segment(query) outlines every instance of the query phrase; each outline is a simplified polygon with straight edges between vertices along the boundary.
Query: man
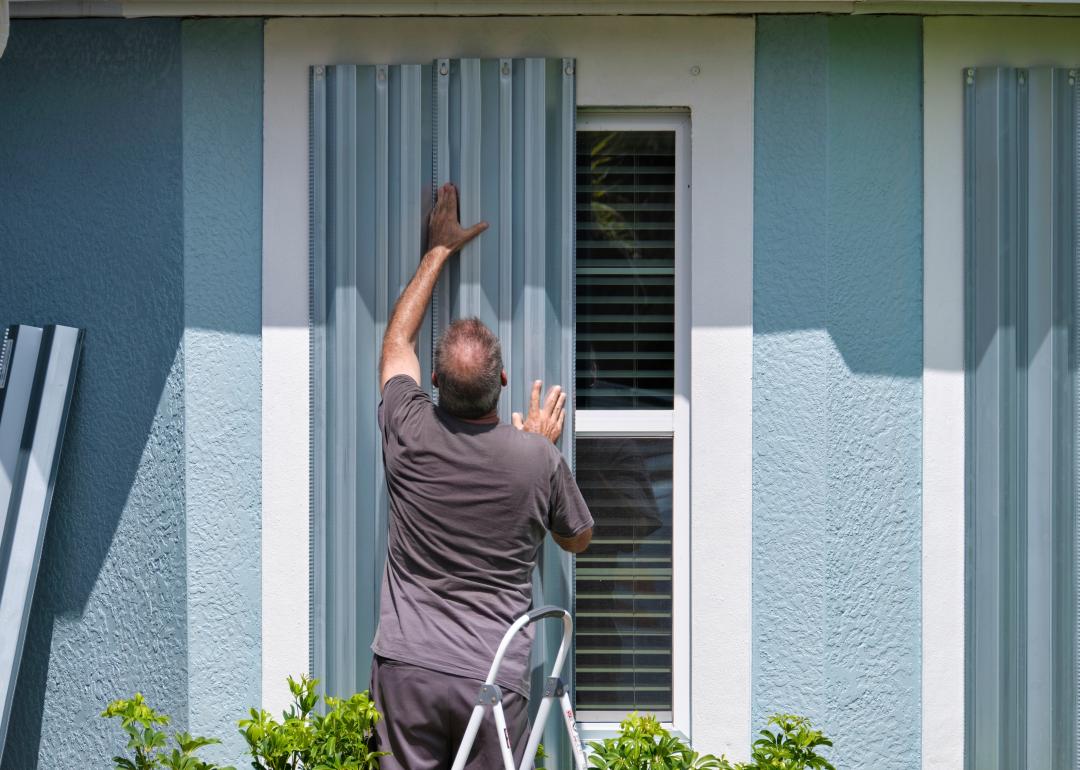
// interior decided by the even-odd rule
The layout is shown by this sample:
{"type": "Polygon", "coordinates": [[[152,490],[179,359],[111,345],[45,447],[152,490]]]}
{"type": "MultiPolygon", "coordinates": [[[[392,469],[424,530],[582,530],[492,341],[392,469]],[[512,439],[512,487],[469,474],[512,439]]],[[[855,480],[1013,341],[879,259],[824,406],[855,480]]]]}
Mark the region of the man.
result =
{"type": "MultiPolygon", "coordinates": [[[[458,221],[456,188],[444,184],[428,224],[428,252],[397,303],[385,333],[381,364],[382,401],[379,414],[390,510],[389,540],[371,677],[371,692],[383,715],[375,736],[380,749],[392,754],[381,762],[383,770],[441,770],[450,766],[498,644],[509,625],[531,608],[531,577],[540,546],[549,530],[558,546],[575,553],[584,550],[591,540],[593,520],[563,457],[555,446],[563,427],[566,395],[555,385],[540,406],[541,382],[534,382],[528,415],[513,414],[513,426],[499,423],[496,403],[507,382],[497,337],[476,318],[453,322],[437,343],[432,381],[440,393],[436,407],[420,386],[420,365],[416,353],[417,337],[438,276],[449,258],[488,227],[482,222],[466,230],[458,221]]],[[[499,676],[511,742],[520,763],[528,733],[527,704],[530,633],[520,633],[504,658],[499,676]]],[[[501,768],[500,738],[491,719],[482,725],[466,766],[475,770],[501,768]]]]}

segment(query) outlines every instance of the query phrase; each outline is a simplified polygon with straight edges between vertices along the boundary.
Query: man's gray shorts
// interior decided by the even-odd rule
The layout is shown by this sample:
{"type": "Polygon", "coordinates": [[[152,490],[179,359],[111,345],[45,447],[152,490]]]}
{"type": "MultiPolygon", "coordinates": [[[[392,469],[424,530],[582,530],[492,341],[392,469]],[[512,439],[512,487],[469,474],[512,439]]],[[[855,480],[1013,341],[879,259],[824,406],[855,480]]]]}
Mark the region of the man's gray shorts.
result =
{"type": "MultiPolygon", "coordinates": [[[[375,655],[371,672],[371,695],[382,716],[376,727],[377,750],[390,752],[391,756],[381,758],[379,770],[450,770],[482,684],[479,680],[447,674],[375,655]]],[[[503,766],[501,743],[492,713],[487,711],[466,765],[467,770],[500,770],[503,766]]],[[[528,738],[527,699],[519,694],[503,689],[503,702],[510,739],[514,748],[515,766],[519,766],[528,738]]]]}

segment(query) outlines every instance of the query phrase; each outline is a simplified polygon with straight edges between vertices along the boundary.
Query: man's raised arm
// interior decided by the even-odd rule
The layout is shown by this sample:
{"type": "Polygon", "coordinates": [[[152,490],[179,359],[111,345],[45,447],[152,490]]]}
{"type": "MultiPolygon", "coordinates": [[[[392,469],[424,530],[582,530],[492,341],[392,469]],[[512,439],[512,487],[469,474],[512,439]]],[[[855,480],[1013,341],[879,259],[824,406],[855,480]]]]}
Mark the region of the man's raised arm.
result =
{"type": "Polygon", "coordinates": [[[488,228],[487,222],[481,222],[467,229],[462,228],[459,220],[457,191],[453,184],[447,183],[441,187],[428,224],[428,251],[423,257],[417,270],[396,304],[384,334],[380,367],[380,388],[385,387],[386,382],[394,376],[406,374],[420,385],[420,365],[416,350],[418,335],[437,280],[448,258],[488,228]]]}

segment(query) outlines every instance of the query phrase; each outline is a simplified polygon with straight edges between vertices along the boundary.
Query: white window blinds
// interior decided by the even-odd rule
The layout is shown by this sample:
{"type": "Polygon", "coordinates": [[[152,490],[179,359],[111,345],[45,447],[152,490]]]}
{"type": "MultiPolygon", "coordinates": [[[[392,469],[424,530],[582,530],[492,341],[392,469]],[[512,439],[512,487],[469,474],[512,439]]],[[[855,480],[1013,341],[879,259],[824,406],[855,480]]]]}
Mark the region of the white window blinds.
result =
{"type": "Polygon", "coordinates": [[[675,134],[671,131],[581,131],[578,135],[577,160],[577,409],[672,409],[674,377],[675,223],[675,134]]]}
{"type": "Polygon", "coordinates": [[[576,357],[577,479],[596,522],[591,547],[577,557],[575,573],[576,644],[576,701],[580,720],[617,723],[629,711],[651,712],[666,722],[674,720],[676,680],[676,590],[674,566],[677,498],[687,493],[676,467],[677,450],[686,437],[675,433],[676,371],[677,221],[682,180],[678,158],[683,123],[680,115],[642,117],[624,113],[583,119],[577,145],[576,357]]]}

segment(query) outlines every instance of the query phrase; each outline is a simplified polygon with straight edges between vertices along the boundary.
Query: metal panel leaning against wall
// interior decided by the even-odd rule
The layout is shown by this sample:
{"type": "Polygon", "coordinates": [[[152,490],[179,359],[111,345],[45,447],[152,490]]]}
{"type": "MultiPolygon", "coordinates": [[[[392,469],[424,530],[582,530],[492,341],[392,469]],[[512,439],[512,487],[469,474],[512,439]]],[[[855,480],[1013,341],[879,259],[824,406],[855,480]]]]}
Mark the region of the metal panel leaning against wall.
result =
{"type": "Polygon", "coordinates": [[[1077,334],[1076,319],[1077,130],[1078,88],[1073,70],[987,68],[965,71],[965,151],[967,282],[967,550],[968,554],[966,763],[969,768],[1072,769],[1076,759],[1077,642],[1075,444],[1077,334]]]}
{"type": "Polygon", "coordinates": [[[0,627],[6,629],[0,640],[0,757],[3,753],[26,634],[65,431],[84,334],[81,329],[64,326],[12,326],[0,339],[0,627]]]}
{"type": "MultiPolygon", "coordinates": [[[[572,337],[574,70],[572,61],[536,59],[459,59],[420,65],[338,65],[311,69],[312,370],[312,670],[331,694],[345,694],[366,687],[385,549],[386,503],[376,416],[379,394],[376,364],[388,314],[421,258],[423,228],[436,184],[452,180],[460,185],[462,220],[488,220],[490,230],[453,262],[437,290],[430,333],[421,333],[420,352],[423,382],[430,381],[432,339],[454,317],[477,315],[499,334],[512,389],[499,408],[504,419],[525,401],[525,384],[536,378],[573,386],[572,337]]],[[[544,560],[544,599],[566,603],[569,597],[570,560],[551,552],[544,560]]]]}

